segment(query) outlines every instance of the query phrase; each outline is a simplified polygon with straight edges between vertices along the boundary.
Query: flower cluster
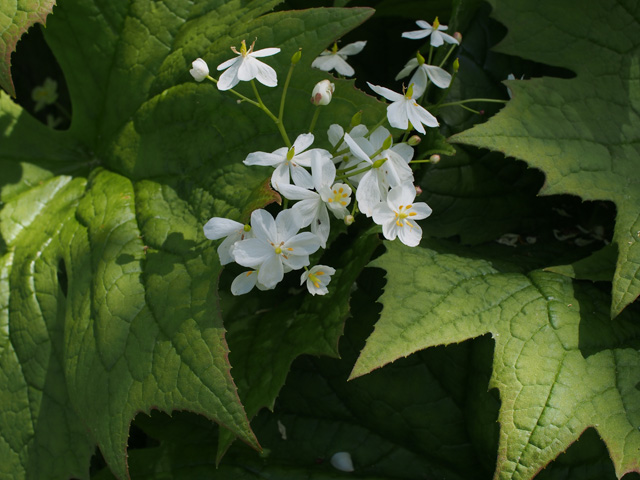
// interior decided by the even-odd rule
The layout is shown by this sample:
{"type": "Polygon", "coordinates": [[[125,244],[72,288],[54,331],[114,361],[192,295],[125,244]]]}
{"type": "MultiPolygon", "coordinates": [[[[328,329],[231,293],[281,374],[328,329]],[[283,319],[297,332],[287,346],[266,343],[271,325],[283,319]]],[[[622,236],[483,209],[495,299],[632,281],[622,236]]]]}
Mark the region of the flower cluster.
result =
{"type": "MultiPolygon", "coordinates": [[[[427,128],[439,127],[438,120],[426,105],[425,95],[430,86],[448,90],[454,77],[441,65],[430,65],[419,51],[398,74],[397,80],[413,75],[400,93],[382,86],[367,83],[373,91],[391,102],[387,108],[387,115],[374,128],[362,124],[360,112],[354,115],[346,129],[337,122],[328,128],[325,148],[313,147],[314,143],[324,143],[312,134],[319,112],[331,102],[336,86],[329,80],[321,80],[312,91],[311,102],[316,108],[310,128],[300,132],[292,143],[283,123],[284,100],[294,67],[300,59],[300,50],[293,55],[282,97],[279,116],[274,115],[259,96],[254,80],[268,87],[276,87],[278,83],[275,69],[257,59],[280,53],[278,48],[254,49],[255,41],[248,49],[243,39],[240,50],[230,47],[237,56],[218,65],[217,70],[223,72],[217,80],[211,77],[206,62],[200,58],[194,61],[190,73],[199,82],[208,79],[216,83],[219,91],[230,91],[243,101],[261,109],[273,120],[281,134],[284,145],[271,152],[255,151],[246,156],[243,164],[273,167],[270,184],[284,199],[284,209],[275,216],[263,209],[253,210],[249,224],[245,225],[225,218],[213,217],[204,227],[205,236],[212,240],[224,239],[217,249],[221,264],[236,263],[249,269],[236,277],[231,288],[234,295],[245,294],[255,287],[262,290],[273,289],[291,271],[304,269],[299,281],[314,295],[325,295],[336,269],[325,265],[310,266],[310,255],[329,244],[332,221],[341,221],[350,226],[360,212],[381,227],[382,234],[389,240],[397,239],[412,248],[420,243],[423,233],[417,222],[429,216],[433,210],[425,203],[415,201],[419,188],[414,185],[413,164],[430,162],[430,159],[414,159],[414,148],[421,138],[410,133],[414,130],[424,135],[427,128]],[[240,83],[250,81],[257,99],[251,99],[232,89],[240,83]],[[394,135],[384,126],[384,122],[401,131],[401,138],[394,142],[394,135]]],[[[356,42],[339,49],[336,43],[313,61],[312,67],[325,71],[336,70],[339,75],[351,76],[356,72],[346,61],[347,57],[359,53],[367,42],[356,42]]],[[[432,26],[423,21],[417,22],[422,30],[404,33],[403,37],[417,39],[431,36],[429,60],[433,49],[446,43],[456,47],[460,39],[446,34],[436,18],[432,26]]],[[[431,155],[434,162],[439,155],[431,155]]]]}

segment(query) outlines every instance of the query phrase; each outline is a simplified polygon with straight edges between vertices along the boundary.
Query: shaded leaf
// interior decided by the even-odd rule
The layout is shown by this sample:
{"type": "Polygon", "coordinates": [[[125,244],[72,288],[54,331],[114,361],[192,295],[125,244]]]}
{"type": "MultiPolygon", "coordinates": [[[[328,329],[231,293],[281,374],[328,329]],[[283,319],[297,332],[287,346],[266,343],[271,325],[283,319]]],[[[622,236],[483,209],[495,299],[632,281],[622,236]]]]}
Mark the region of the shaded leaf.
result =
{"type": "Polygon", "coordinates": [[[577,8],[567,2],[561,5],[551,1],[538,2],[533,10],[527,0],[509,1],[493,0],[494,17],[508,26],[510,32],[498,48],[500,52],[570,69],[577,74],[573,79],[545,78],[508,82],[514,98],[505,109],[486,123],[453,137],[453,141],[489,148],[526,161],[546,174],[546,181],[541,194],[571,193],[588,200],[612,200],[617,206],[617,216],[614,240],[618,247],[618,260],[613,281],[611,315],[615,316],[640,295],[640,218],[637,213],[640,202],[640,187],[637,173],[640,162],[640,120],[637,113],[640,106],[637,62],[640,55],[640,14],[635,3],[627,0],[588,1],[577,8]]]}
{"type": "Polygon", "coordinates": [[[605,309],[607,296],[589,284],[575,283],[568,277],[536,270],[526,275],[504,271],[485,260],[464,257],[464,250],[440,242],[430,241],[414,249],[387,242],[387,252],[372,264],[387,270],[388,283],[380,300],[383,305],[381,317],[354,367],[352,379],[388,363],[430,346],[454,343],[491,332],[495,342],[493,373],[490,386],[499,389],[502,403],[499,418],[501,429],[495,478],[529,479],[577,440],[585,428],[594,427],[608,447],[618,479],[627,472],[640,472],[640,460],[637,454],[640,444],[640,392],[636,386],[640,371],[640,328],[632,318],[638,313],[630,309],[612,324],[605,309]]]}

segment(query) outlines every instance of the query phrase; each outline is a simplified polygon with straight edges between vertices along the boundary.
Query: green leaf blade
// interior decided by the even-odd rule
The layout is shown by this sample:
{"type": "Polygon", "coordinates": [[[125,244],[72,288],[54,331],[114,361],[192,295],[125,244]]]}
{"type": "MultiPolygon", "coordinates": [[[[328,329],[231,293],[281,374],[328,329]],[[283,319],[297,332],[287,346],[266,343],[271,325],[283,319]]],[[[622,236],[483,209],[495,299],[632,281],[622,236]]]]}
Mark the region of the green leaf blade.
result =
{"type": "Polygon", "coordinates": [[[567,277],[536,270],[528,275],[503,273],[488,262],[459,256],[464,250],[429,241],[424,248],[410,249],[387,242],[387,253],[372,263],[387,270],[389,281],[381,298],[384,307],[380,319],[354,367],[352,378],[426,347],[457,342],[490,332],[496,342],[491,387],[498,388],[502,402],[499,419],[501,425],[496,478],[530,479],[576,440],[587,427],[594,427],[607,445],[618,477],[640,469],[636,452],[640,445],[638,405],[640,394],[634,384],[640,373],[640,356],[637,350],[640,333],[630,310],[613,324],[608,320],[605,296],[587,284],[575,284],[567,277]],[[399,309],[399,300],[422,307],[399,309]]]}
{"type": "Polygon", "coordinates": [[[552,2],[540,4],[526,22],[515,23],[524,14],[532,14],[526,2],[504,2],[497,0],[493,2],[495,18],[512,26],[499,51],[570,69],[577,74],[573,79],[544,78],[510,83],[514,99],[490,121],[453,137],[453,141],[492,149],[526,161],[531,166],[541,169],[546,174],[546,183],[542,190],[543,194],[569,193],[581,196],[584,200],[612,200],[618,208],[614,239],[619,253],[612,292],[611,315],[616,316],[640,294],[640,218],[637,212],[640,201],[640,181],[637,170],[640,159],[640,119],[637,114],[640,104],[638,53],[640,49],[640,18],[635,7],[623,0],[594,1],[578,11],[567,4],[560,6],[552,2]],[[599,25],[599,28],[585,28],[590,24],[599,25]]]}

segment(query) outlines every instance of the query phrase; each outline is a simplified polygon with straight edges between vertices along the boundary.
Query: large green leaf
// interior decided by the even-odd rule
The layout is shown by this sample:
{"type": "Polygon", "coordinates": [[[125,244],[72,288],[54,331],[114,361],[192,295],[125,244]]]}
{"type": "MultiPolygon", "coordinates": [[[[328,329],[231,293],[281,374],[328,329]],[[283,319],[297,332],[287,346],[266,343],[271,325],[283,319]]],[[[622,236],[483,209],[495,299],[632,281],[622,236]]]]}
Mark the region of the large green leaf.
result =
{"type": "MultiPolygon", "coordinates": [[[[232,379],[217,290],[221,269],[214,244],[203,237],[202,226],[212,215],[240,219],[276,198],[265,185],[266,171],[244,167],[240,161],[252,150],[273,150],[282,144],[270,119],[207,83],[196,84],[188,73],[191,60],[201,56],[214,66],[230,57],[229,46],[258,37],[257,47],[280,46],[282,53],[270,62],[283,80],[292,54],[301,47],[305,55],[296,70],[284,121],[293,136],[303,132],[314,114],[308,100],[312,85],[325,75],[308,70],[313,58],[336,37],[369,17],[371,9],[324,9],[261,15],[273,8],[277,0],[179,2],[75,0],[60,2],[45,32],[46,39],[64,70],[72,102],[73,116],[70,129],[59,133],[40,124],[3,94],[0,98],[2,149],[0,153],[0,388],[3,410],[0,416],[0,472],[12,478],[49,478],[86,477],[90,458],[96,443],[116,477],[126,477],[126,447],[130,421],[137,412],[191,410],[213,419],[256,448],[257,444],[232,379]]],[[[372,122],[380,107],[342,80],[332,105],[332,120],[347,121],[362,104],[365,118],[372,122]]],[[[279,93],[270,90],[262,98],[275,109],[279,93]]]]}
{"type": "Polygon", "coordinates": [[[55,4],[55,0],[31,0],[5,1],[0,2],[0,32],[2,32],[0,39],[0,88],[2,88],[11,95],[15,97],[15,90],[11,74],[11,55],[15,50],[19,39],[29,28],[37,23],[45,24],[48,15],[55,4]]]}
{"type": "Polygon", "coordinates": [[[607,296],[588,283],[576,283],[566,276],[535,270],[528,274],[519,273],[509,266],[465,255],[466,250],[430,240],[421,248],[412,249],[395,243],[387,243],[387,252],[372,264],[386,270],[388,281],[380,300],[383,305],[381,317],[354,367],[351,377],[357,377],[397,359],[431,346],[454,343],[491,332],[495,343],[493,370],[490,386],[499,389],[502,403],[499,416],[500,440],[495,478],[528,480],[577,440],[585,428],[594,427],[608,447],[618,478],[628,472],[640,472],[640,390],[636,387],[640,373],[640,328],[637,324],[638,310],[629,308],[612,324],[607,311],[607,296]]]}
{"type": "Polygon", "coordinates": [[[541,192],[545,194],[571,193],[588,200],[612,200],[618,208],[614,240],[618,247],[618,259],[613,283],[611,313],[613,317],[640,295],[640,218],[638,214],[640,202],[640,119],[637,114],[640,107],[640,13],[635,2],[627,0],[591,0],[581,3],[580,9],[570,2],[559,3],[549,0],[536,3],[534,9],[528,0],[511,1],[493,0],[495,18],[507,25],[509,33],[499,47],[499,51],[552,65],[571,69],[577,76],[571,79],[543,78],[508,83],[514,97],[505,108],[488,122],[453,137],[454,141],[489,148],[526,161],[546,174],[546,183],[541,192]]]}

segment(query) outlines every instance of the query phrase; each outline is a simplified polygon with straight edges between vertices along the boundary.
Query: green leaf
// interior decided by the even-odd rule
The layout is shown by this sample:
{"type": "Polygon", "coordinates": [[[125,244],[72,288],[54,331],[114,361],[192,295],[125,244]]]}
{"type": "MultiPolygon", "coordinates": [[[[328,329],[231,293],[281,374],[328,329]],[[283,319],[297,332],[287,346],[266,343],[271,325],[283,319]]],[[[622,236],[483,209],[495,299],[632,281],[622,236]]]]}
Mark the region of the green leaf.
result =
{"type": "MultiPolygon", "coordinates": [[[[125,479],[129,424],[137,412],[191,410],[218,422],[254,448],[259,448],[232,379],[217,290],[221,268],[214,243],[205,239],[201,228],[212,215],[244,220],[253,208],[264,206],[279,197],[265,185],[268,170],[246,168],[241,162],[251,150],[276,150],[282,142],[271,121],[254,108],[218,91],[212,84],[194,82],[188,72],[192,59],[204,57],[212,67],[233,56],[228,47],[258,37],[258,47],[279,46],[283,51],[270,62],[283,80],[293,52],[303,47],[304,58],[295,71],[284,122],[297,135],[309,125],[313,112],[308,100],[313,84],[327,75],[307,70],[314,57],[341,31],[349,30],[372,14],[370,9],[325,9],[264,14],[278,4],[277,0],[184,2],[61,0],[44,34],[64,70],[73,107],[73,119],[68,131],[55,131],[43,126],[2,93],[0,99],[2,148],[0,163],[0,393],[4,408],[0,424],[0,473],[13,478],[87,478],[90,457],[97,444],[116,477],[125,479]]],[[[348,120],[362,103],[366,121],[377,121],[382,104],[349,87],[353,82],[341,81],[330,111],[318,124],[348,120]]],[[[280,92],[269,91],[262,98],[276,111],[280,92]]],[[[237,88],[250,94],[246,84],[237,88]]]]}
{"type": "Polygon", "coordinates": [[[2,34],[0,38],[0,87],[11,95],[15,97],[15,90],[11,74],[11,57],[21,36],[32,26],[38,23],[45,25],[47,16],[50,14],[55,4],[55,0],[20,0],[9,2],[5,1],[0,4],[0,30],[2,34]]]}
{"type": "Polygon", "coordinates": [[[596,281],[611,281],[614,274],[617,255],[617,248],[613,245],[609,245],[587,257],[571,264],[554,266],[545,268],[546,271],[553,272],[571,277],[572,278],[596,281]]]}
{"type": "Polygon", "coordinates": [[[565,193],[578,195],[586,200],[610,200],[616,203],[617,216],[614,240],[618,247],[618,257],[612,292],[611,316],[617,315],[640,295],[640,218],[637,213],[640,202],[640,185],[637,173],[640,160],[640,123],[637,112],[640,107],[639,74],[638,68],[640,29],[640,15],[634,3],[627,0],[590,0],[579,5],[548,0],[536,3],[534,9],[527,0],[511,1],[493,0],[494,17],[509,27],[509,33],[499,47],[500,52],[570,69],[577,75],[573,79],[543,78],[508,83],[514,97],[505,108],[488,122],[453,137],[453,141],[489,148],[526,161],[546,174],[546,184],[540,192],[547,195],[565,193]]]}
{"type": "Polygon", "coordinates": [[[485,260],[465,257],[465,250],[442,242],[428,241],[423,243],[424,248],[410,248],[386,242],[387,252],[372,264],[387,270],[388,283],[380,300],[383,305],[381,317],[354,367],[351,377],[355,378],[395,360],[427,347],[458,342],[491,332],[495,343],[493,370],[490,386],[499,390],[502,403],[499,416],[500,438],[495,478],[528,480],[573,443],[586,428],[594,427],[607,446],[619,479],[627,472],[640,472],[640,392],[636,386],[640,373],[640,328],[633,319],[639,312],[630,308],[614,322],[610,322],[607,310],[607,296],[588,283],[575,283],[568,277],[536,270],[526,275],[503,269],[485,260]]]}

